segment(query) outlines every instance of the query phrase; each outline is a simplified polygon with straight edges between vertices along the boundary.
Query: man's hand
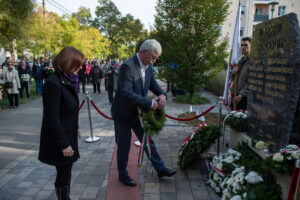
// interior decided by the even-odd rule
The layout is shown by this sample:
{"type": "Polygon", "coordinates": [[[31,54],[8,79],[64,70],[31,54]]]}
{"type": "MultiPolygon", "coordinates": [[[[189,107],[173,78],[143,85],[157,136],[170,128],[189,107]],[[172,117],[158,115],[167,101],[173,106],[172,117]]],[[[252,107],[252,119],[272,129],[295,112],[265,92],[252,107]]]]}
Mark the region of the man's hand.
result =
{"type": "Polygon", "coordinates": [[[156,100],[154,98],[152,101],[152,105],[153,104],[151,108],[152,110],[156,110],[158,108],[158,104],[156,100]]]}
{"type": "Polygon", "coordinates": [[[241,100],[241,97],[239,96],[235,96],[233,100],[233,102],[238,104],[241,100]]]}
{"type": "Polygon", "coordinates": [[[158,101],[158,109],[161,109],[165,107],[166,103],[166,96],[163,94],[154,99],[158,101]]]}
{"type": "Polygon", "coordinates": [[[63,154],[65,157],[69,157],[73,156],[74,152],[71,146],[69,145],[67,148],[62,150],[63,154]]]}

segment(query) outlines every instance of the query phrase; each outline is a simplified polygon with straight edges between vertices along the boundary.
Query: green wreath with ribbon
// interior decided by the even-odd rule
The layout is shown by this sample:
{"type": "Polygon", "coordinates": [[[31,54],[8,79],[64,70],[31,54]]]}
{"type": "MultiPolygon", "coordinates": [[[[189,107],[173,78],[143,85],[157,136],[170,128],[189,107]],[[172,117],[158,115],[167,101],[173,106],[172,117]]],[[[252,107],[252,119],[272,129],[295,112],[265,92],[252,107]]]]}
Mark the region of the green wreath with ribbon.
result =
{"type": "Polygon", "coordinates": [[[150,109],[149,111],[140,110],[140,114],[142,126],[147,133],[151,135],[158,135],[164,126],[166,120],[165,111],[164,109],[160,109],[154,110],[150,109]]]}

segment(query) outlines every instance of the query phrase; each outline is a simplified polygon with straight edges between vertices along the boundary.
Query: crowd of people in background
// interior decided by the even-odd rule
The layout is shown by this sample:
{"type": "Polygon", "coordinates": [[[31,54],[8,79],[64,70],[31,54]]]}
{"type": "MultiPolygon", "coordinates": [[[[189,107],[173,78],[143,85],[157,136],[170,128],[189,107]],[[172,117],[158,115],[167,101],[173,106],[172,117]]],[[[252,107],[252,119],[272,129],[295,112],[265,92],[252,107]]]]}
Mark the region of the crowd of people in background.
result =
{"type": "MultiPolygon", "coordinates": [[[[0,73],[0,77],[5,86],[7,96],[9,100],[9,109],[18,108],[19,104],[19,98],[23,99],[26,93],[26,98],[30,98],[30,93],[31,83],[32,77],[35,82],[36,86],[36,95],[42,95],[43,91],[43,85],[50,74],[48,70],[44,70],[47,68],[53,68],[52,59],[50,58],[46,60],[42,57],[34,59],[34,61],[31,66],[26,57],[20,60],[21,61],[17,65],[12,62],[10,57],[6,57],[5,62],[1,65],[2,73],[0,73]]],[[[102,62],[96,59],[92,59],[90,62],[87,57],[82,67],[78,73],[78,80],[79,82],[77,90],[79,94],[81,90],[84,95],[86,92],[86,85],[92,84],[93,88],[93,93],[101,93],[101,84],[103,78],[104,80],[104,88],[108,93],[108,97],[110,104],[112,103],[114,91],[116,91],[117,87],[118,73],[120,65],[119,61],[107,59],[102,62]]]]}

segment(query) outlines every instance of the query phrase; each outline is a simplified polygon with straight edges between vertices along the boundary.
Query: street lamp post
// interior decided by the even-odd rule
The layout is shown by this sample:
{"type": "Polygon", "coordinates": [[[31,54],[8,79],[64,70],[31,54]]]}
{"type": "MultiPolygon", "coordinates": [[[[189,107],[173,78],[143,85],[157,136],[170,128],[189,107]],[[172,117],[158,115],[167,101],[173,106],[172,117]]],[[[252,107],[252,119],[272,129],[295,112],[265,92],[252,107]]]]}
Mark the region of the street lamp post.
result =
{"type": "Polygon", "coordinates": [[[271,6],[271,10],[272,14],[271,17],[272,15],[271,19],[273,19],[273,13],[275,9],[275,5],[280,4],[278,2],[274,1],[273,1],[268,4],[271,6]]]}

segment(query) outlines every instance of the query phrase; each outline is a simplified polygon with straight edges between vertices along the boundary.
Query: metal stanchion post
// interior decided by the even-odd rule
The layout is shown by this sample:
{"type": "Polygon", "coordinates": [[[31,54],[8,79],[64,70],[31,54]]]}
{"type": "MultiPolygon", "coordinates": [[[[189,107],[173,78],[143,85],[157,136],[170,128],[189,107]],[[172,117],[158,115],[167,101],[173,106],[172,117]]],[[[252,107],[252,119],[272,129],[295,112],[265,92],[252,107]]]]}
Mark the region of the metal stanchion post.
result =
{"type": "Polygon", "coordinates": [[[86,138],[84,141],[86,142],[93,143],[91,142],[96,142],[100,140],[100,137],[93,136],[93,132],[92,123],[90,109],[90,96],[89,98],[88,93],[86,93],[86,101],[88,109],[89,123],[90,127],[91,137],[86,138]]]}
{"type": "MultiPolygon", "coordinates": [[[[219,109],[218,122],[218,126],[222,127],[221,126],[221,122],[222,110],[222,97],[219,97],[219,109]]],[[[217,155],[219,155],[220,149],[220,138],[219,136],[217,143],[217,155]]]]}

